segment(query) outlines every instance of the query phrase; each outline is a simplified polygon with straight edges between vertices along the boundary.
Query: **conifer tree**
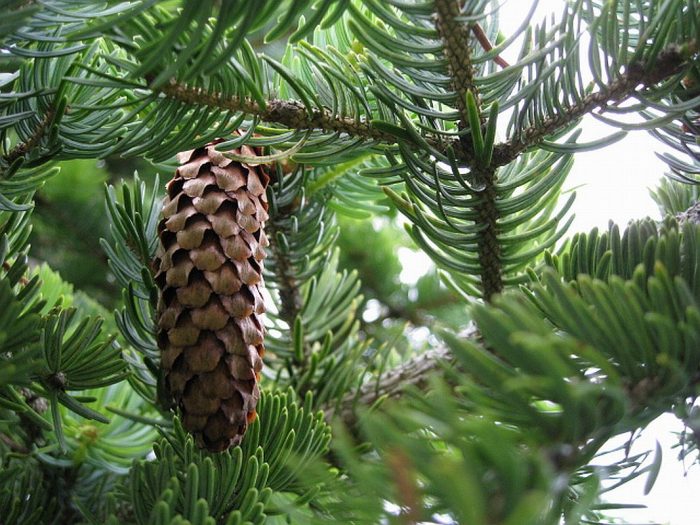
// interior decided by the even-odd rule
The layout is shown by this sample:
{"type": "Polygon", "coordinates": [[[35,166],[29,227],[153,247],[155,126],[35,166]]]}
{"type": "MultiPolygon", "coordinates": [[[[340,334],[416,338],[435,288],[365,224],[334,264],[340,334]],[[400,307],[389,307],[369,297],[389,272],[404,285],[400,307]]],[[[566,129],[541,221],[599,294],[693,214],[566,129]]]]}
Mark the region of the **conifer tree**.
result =
{"type": "Polygon", "coordinates": [[[685,424],[680,457],[697,463],[700,443],[700,210],[700,9],[695,0],[568,0],[546,21],[534,18],[536,2],[513,35],[499,30],[499,12],[509,5],[495,0],[132,0],[0,0],[0,522],[10,525],[51,524],[226,525],[275,523],[454,523],[484,525],[608,523],[604,490],[646,474],[650,489],[660,466],[660,453],[624,454],[608,464],[599,453],[615,436],[634,435],[663,413],[672,413],[685,424]],[[669,177],[652,193],[664,216],[582,233],[569,232],[575,195],[561,192],[577,152],[610,147],[626,133],[655,134],[669,177]],[[105,188],[106,224],[100,245],[85,231],[86,253],[100,253],[88,293],[77,289],[29,251],[33,227],[70,238],[70,226],[95,217],[94,210],[60,210],[80,192],[95,198],[95,171],[84,171],[86,159],[120,167],[105,188]],[[351,220],[393,220],[400,213],[411,241],[434,261],[441,281],[425,281],[423,310],[399,296],[392,239],[351,220]],[[365,294],[391,315],[432,332],[425,345],[401,326],[367,321],[365,294]],[[618,129],[606,137],[581,142],[579,124],[588,114],[618,129]],[[73,176],[47,209],[42,189],[62,170],[73,176]],[[351,267],[364,252],[364,285],[351,267]],[[135,164],[142,174],[123,176],[135,164]]]}

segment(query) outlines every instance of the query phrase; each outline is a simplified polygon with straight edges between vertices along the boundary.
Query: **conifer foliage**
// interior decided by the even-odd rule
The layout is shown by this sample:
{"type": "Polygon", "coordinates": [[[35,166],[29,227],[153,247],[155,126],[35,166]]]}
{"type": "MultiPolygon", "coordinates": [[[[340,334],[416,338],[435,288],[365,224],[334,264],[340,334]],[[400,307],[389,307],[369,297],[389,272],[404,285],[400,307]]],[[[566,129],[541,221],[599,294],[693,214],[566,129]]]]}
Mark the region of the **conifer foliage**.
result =
{"type": "MultiPolygon", "coordinates": [[[[661,414],[675,416],[685,427],[677,448],[686,465],[696,468],[700,443],[700,232],[699,220],[700,12],[696,0],[566,0],[559,11],[541,19],[536,1],[512,34],[498,24],[509,3],[498,0],[0,0],[0,522],[10,524],[249,525],[295,523],[534,525],[609,523],[621,505],[606,500],[609,489],[642,476],[651,491],[663,457],[658,451],[637,451],[633,438],[661,414]],[[562,191],[578,152],[610,147],[630,132],[655,135],[669,175],[652,194],[663,216],[569,235],[576,194],[562,191]],[[40,260],[50,249],[32,250],[30,244],[75,237],[69,226],[98,214],[68,207],[94,188],[86,179],[97,170],[107,181],[102,246],[85,237],[86,257],[101,258],[90,284],[103,295],[89,295],[40,260]],[[411,288],[398,281],[397,247],[423,250],[438,270],[411,288]],[[578,125],[586,115],[612,126],[609,136],[583,140],[578,125]],[[633,436],[614,455],[605,448],[619,436],[633,436]],[[157,174],[175,177],[163,187],[157,174]],[[54,183],[63,191],[43,192],[54,183]]],[[[77,260],[58,251],[51,264],[77,260]]]]}

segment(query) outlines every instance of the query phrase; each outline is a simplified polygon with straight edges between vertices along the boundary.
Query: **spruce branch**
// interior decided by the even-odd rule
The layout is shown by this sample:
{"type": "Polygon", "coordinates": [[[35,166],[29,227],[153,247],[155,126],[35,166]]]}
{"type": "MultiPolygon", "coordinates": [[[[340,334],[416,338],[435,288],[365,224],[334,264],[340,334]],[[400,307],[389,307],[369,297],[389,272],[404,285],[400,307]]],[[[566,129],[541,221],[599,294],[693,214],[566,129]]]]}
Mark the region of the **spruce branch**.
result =
{"type": "MultiPolygon", "coordinates": [[[[483,297],[488,300],[503,290],[503,273],[499,241],[496,181],[496,168],[509,164],[525,151],[541,142],[545,137],[555,134],[588,113],[625,100],[640,86],[651,86],[679,72],[695,50],[695,43],[682,46],[670,46],[657,57],[653,65],[640,63],[630,65],[623,74],[609,85],[587,96],[564,111],[524,130],[508,142],[496,145],[488,161],[478,161],[473,142],[481,130],[475,129],[449,144],[440,143],[440,149],[451,147],[458,152],[460,162],[470,167],[474,176],[484,187],[476,208],[482,228],[479,233],[478,246],[483,297]]],[[[274,122],[296,130],[320,130],[328,132],[343,133],[368,140],[393,144],[397,142],[397,136],[372,126],[370,122],[332,114],[328,108],[310,109],[299,102],[273,99],[264,104],[250,98],[237,96],[229,97],[197,87],[192,87],[173,81],[155,90],[167,97],[193,105],[202,105],[254,115],[264,121],[274,122]]],[[[435,4],[435,24],[444,44],[444,50],[460,117],[458,125],[461,130],[473,128],[483,121],[482,110],[475,82],[475,70],[471,58],[471,41],[481,43],[484,35],[459,20],[460,10],[458,2],[439,0],[435,4]],[[472,108],[467,99],[470,92],[473,96],[472,108]]]]}
{"type": "MultiPolygon", "coordinates": [[[[338,417],[348,428],[353,428],[357,423],[356,407],[371,407],[380,400],[398,397],[409,388],[426,389],[429,385],[428,379],[430,374],[453,363],[454,359],[448,346],[442,345],[415,356],[381,376],[379,380],[366,382],[357,389],[347,394],[338,405],[328,406],[324,409],[327,420],[338,417]]],[[[658,380],[645,378],[638,382],[628,384],[625,389],[632,406],[641,407],[652,398],[660,386],[658,380]]],[[[695,202],[686,210],[676,216],[680,223],[687,221],[700,224],[700,202],[695,202]]],[[[459,337],[483,345],[481,333],[473,322],[459,334],[459,337]]],[[[700,373],[693,379],[693,384],[700,384],[700,373]]]]}
{"type": "Polygon", "coordinates": [[[605,110],[609,105],[621,103],[628,98],[639,88],[650,87],[679,73],[689,61],[689,56],[697,52],[697,44],[693,41],[681,46],[673,43],[654,57],[653,65],[641,63],[633,63],[615,80],[609,85],[584,97],[580,102],[566,108],[564,112],[550,117],[538,124],[525,129],[510,141],[495,146],[493,162],[494,166],[504,166],[516,159],[520,154],[538,144],[546,137],[555,134],[583,116],[597,109],[605,110]]]}
{"type": "MultiPolygon", "coordinates": [[[[627,71],[609,86],[585,97],[578,103],[566,109],[564,113],[549,118],[539,125],[527,128],[517,137],[494,146],[491,166],[500,167],[509,164],[525,151],[538,144],[547,136],[555,133],[590,112],[607,107],[611,103],[619,103],[628,97],[640,86],[647,87],[662,81],[678,73],[688,62],[688,54],[697,53],[697,45],[694,41],[681,46],[673,44],[660,53],[650,69],[641,64],[630,65],[627,71]]],[[[277,123],[300,131],[314,129],[329,132],[345,133],[355,137],[391,144],[397,143],[397,136],[374,127],[367,121],[333,115],[327,107],[310,112],[300,101],[273,99],[267,101],[264,107],[250,97],[228,96],[219,92],[210,92],[200,87],[193,87],[174,81],[153,89],[169,98],[193,105],[242,112],[259,118],[265,122],[277,123]]],[[[459,155],[459,160],[468,166],[473,165],[475,158],[472,144],[457,139],[436,141],[431,139],[428,143],[444,152],[451,146],[459,155]]],[[[478,92],[473,81],[473,75],[459,70],[459,83],[455,84],[457,93],[463,93],[457,100],[462,120],[466,121],[463,112],[467,90],[471,88],[474,95],[478,92]]],[[[455,63],[453,67],[462,67],[467,59],[456,49],[448,54],[455,63]]],[[[469,30],[460,24],[462,36],[458,41],[464,46],[469,34],[469,30]]],[[[450,1],[440,0],[437,5],[449,4],[444,9],[456,9],[450,1]]],[[[450,46],[457,46],[455,37],[450,37],[450,46]]],[[[22,155],[22,151],[10,155],[22,155]]]]}
{"type": "Polygon", "coordinates": [[[263,108],[258,102],[248,97],[228,96],[218,92],[209,92],[202,88],[189,86],[173,81],[154,89],[169,98],[193,105],[203,105],[208,107],[241,112],[259,117],[262,121],[278,123],[290,129],[303,130],[319,130],[336,133],[343,133],[363,139],[391,143],[395,143],[397,138],[393,135],[382,131],[372,126],[369,122],[352,118],[333,115],[327,108],[317,109],[310,111],[299,101],[288,101],[276,99],[268,100],[263,108]]]}
{"type": "Polygon", "coordinates": [[[369,382],[344,397],[337,408],[333,406],[326,408],[325,413],[328,420],[337,416],[347,427],[353,427],[357,422],[356,407],[372,407],[377,401],[390,398],[396,398],[409,387],[414,387],[420,389],[426,387],[429,374],[439,368],[441,364],[450,361],[451,354],[448,348],[441,346],[425,352],[407,361],[400,366],[386,373],[379,382],[369,382]]]}

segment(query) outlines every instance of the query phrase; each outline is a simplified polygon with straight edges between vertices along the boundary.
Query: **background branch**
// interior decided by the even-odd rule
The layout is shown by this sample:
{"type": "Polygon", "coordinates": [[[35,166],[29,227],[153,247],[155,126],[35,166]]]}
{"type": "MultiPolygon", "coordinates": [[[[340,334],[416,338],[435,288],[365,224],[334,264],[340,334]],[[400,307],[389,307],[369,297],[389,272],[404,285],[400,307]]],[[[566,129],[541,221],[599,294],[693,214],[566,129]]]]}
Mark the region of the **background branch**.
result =
{"type": "MultiPolygon", "coordinates": [[[[361,407],[367,408],[371,407],[380,400],[395,398],[409,388],[415,388],[422,389],[427,387],[430,374],[451,363],[452,359],[450,350],[443,344],[437,347],[422,353],[408,360],[385,374],[377,381],[370,381],[364,384],[358,389],[347,394],[337,406],[329,406],[324,409],[327,419],[338,418],[349,428],[355,427],[357,423],[357,417],[356,408],[361,407]]],[[[474,341],[478,340],[479,334],[475,324],[471,323],[459,336],[474,341]]]]}
{"type": "MultiPolygon", "coordinates": [[[[427,389],[430,374],[445,366],[449,366],[453,359],[450,350],[443,344],[410,359],[386,373],[377,381],[370,381],[364,384],[359,388],[347,394],[337,406],[328,406],[323,409],[328,420],[337,417],[349,428],[355,427],[357,423],[357,407],[371,407],[380,400],[397,397],[408,388],[427,389]]],[[[684,212],[676,215],[676,219],[681,223],[688,221],[696,224],[700,223],[700,202],[696,202],[684,212]]],[[[478,342],[481,336],[475,324],[471,323],[459,334],[460,338],[478,342]]],[[[634,398],[633,388],[630,386],[630,397],[634,398]]]]}

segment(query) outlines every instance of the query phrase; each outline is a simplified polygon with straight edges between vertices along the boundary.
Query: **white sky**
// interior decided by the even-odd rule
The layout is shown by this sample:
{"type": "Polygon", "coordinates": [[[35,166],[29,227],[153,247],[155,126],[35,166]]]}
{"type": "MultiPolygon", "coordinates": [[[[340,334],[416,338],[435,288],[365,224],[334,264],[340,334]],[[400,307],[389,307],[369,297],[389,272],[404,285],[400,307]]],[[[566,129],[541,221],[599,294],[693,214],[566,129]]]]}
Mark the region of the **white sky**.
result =
{"type": "MultiPolygon", "coordinates": [[[[577,198],[573,208],[576,218],[569,232],[588,231],[594,226],[605,227],[610,219],[622,226],[632,219],[648,216],[659,219],[659,212],[649,193],[649,188],[655,187],[665,171],[665,165],[653,154],[660,149],[660,143],[645,132],[631,132],[620,142],[602,150],[577,154],[573,170],[567,183],[568,188],[576,187],[577,198]]],[[[642,477],[610,493],[606,499],[611,502],[645,504],[648,508],[608,514],[623,517],[629,523],[656,523],[672,525],[697,525],[700,521],[700,512],[697,505],[700,492],[700,466],[695,466],[686,474],[684,467],[677,459],[677,449],[670,449],[678,440],[672,432],[682,432],[682,425],[672,416],[662,416],[648,427],[635,444],[633,451],[654,450],[657,439],[663,447],[663,459],[661,471],[650,496],[643,497],[643,489],[646,478],[642,477]]],[[[511,0],[505,2],[501,14],[501,28],[506,35],[521,23],[531,4],[530,0],[511,0]]],[[[410,260],[410,264],[405,264],[400,278],[405,282],[414,282],[433,265],[425,254],[405,250],[411,253],[400,253],[402,260],[410,260]]],[[[589,117],[584,122],[584,135],[587,139],[609,135],[614,130],[589,117]]],[[[560,12],[564,4],[563,0],[541,0],[535,22],[548,12],[560,12]]]]}

